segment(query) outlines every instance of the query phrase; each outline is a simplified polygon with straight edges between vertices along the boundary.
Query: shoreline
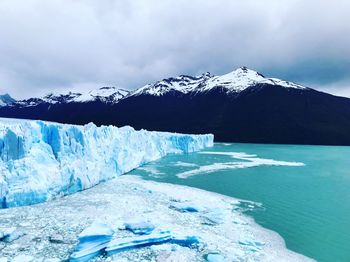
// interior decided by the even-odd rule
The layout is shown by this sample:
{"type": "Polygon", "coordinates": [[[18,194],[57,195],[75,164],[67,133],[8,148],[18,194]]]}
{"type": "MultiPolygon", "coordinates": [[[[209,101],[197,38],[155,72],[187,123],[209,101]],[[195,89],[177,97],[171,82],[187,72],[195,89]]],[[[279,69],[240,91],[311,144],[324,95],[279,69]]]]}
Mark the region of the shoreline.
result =
{"type": "Polygon", "coordinates": [[[209,254],[218,254],[227,261],[253,260],[264,261],[313,261],[313,260],[287,249],[283,238],[276,232],[266,229],[254,222],[253,218],[243,214],[239,209],[239,204],[241,200],[216,193],[190,187],[144,180],[138,176],[124,175],[89,189],[44,203],[31,206],[26,206],[0,210],[0,219],[5,222],[0,227],[15,227],[17,231],[24,234],[10,243],[0,243],[0,250],[9,261],[20,255],[27,256],[29,261],[61,261],[69,258],[77,243],[79,233],[95,221],[103,222],[114,228],[118,238],[130,237],[130,233],[122,229],[122,224],[129,221],[141,220],[152,222],[157,229],[170,230],[175,233],[198,236],[201,240],[200,249],[193,249],[176,245],[165,244],[154,246],[129,250],[108,257],[103,255],[95,258],[90,261],[141,261],[146,259],[158,261],[201,261],[209,254]],[[184,203],[198,207],[198,212],[184,212],[168,207],[184,203]],[[219,223],[208,223],[208,219],[214,220],[219,216],[219,223]]]}

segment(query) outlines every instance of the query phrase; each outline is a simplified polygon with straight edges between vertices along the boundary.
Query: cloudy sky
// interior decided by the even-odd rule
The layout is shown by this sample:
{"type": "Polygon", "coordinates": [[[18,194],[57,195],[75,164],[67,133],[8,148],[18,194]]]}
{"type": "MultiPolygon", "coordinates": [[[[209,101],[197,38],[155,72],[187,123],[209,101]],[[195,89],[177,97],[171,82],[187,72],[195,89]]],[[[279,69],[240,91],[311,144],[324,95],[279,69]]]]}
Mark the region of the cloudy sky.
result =
{"type": "Polygon", "coordinates": [[[350,96],[350,0],[263,0],[103,0],[0,0],[0,93],[9,93],[16,98],[42,95],[51,91],[65,91],[70,90],[81,91],[106,86],[114,86],[133,89],[166,77],[181,74],[200,74],[207,71],[217,75],[226,73],[244,65],[266,75],[290,80],[336,94],[350,96]]]}

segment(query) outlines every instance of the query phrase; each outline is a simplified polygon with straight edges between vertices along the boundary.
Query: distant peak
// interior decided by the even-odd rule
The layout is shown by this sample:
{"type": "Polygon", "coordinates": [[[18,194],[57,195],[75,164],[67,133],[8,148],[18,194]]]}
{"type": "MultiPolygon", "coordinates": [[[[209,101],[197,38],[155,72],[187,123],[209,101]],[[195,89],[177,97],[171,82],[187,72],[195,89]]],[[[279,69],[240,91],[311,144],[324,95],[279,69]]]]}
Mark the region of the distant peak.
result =
{"type": "Polygon", "coordinates": [[[208,78],[212,76],[210,72],[206,72],[202,74],[202,77],[208,78]]]}
{"type": "Polygon", "coordinates": [[[0,95],[0,107],[3,106],[9,105],[16,102],[17,101],[13,98],[7,93],[6,94],[0,95]]]}
{"type": "Polygon", "coordinates": [[[245,66],[238,68],[243,71],[245,73],[249,72],[248,71],[248,68],[245,66]]]}

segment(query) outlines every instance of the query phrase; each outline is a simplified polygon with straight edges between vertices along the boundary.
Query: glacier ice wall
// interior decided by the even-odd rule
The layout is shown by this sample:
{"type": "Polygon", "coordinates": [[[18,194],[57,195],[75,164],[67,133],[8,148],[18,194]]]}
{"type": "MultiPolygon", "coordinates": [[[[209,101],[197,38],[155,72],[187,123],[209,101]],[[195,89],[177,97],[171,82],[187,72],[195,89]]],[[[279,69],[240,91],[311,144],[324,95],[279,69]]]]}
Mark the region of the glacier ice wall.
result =
{"type": "Polygon", "coordinates": [[[184,153],[196,151],[213,144],[213,135],[190,135],[159,132],[152,132],[144,130],[136,131],[130,127],[119,128],[111,126],[98,127],[93,124],[82,126],[70,125],[39,121],[4,119],[0,118],[0,208],[28,205],[46,201],[59,195],[65,195],[89,188],[97,184],[127,172],[146,163],[157,159],[170,153],[184,153]]]}

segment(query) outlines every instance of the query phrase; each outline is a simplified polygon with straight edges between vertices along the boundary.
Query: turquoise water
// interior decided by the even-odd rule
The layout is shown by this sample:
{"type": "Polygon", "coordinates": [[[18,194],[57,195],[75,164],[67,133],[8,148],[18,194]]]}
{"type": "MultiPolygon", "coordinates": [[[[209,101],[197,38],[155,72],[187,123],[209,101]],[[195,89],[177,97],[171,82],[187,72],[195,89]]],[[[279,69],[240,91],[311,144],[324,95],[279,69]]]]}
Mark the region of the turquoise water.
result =
{"type": "Polygon", "coordinates": [[[350,147],[316,146],[240,144],[215,144],[214,147],[206,149],[201,152],[184,155],[171,155],[131,172],[131,174],[141,175],[146,179],[177,184],[186,185],[224,194],[230,196],[262,203],[264,208],[248,213],[261,225],[277,232],[284,238],[289,249],[321,261],[350,261],[350,147]],[[259,165],[260,160],[250,156],[253,160],[244,160],[221,154],[203,154],[203,151],[222,152],[243,152],[247,154],[255,154],[259,158],[293,162],[303,162],[304,166],[286,166],[259,165]],[[180,179],[177,174],[197,169],[206,165],[205,170],[180,179]],[[254,164],[249,167],[236,168],[239,162],[254,164]],[[226,169],[217,169],[224,165],[216,163],[230,163],[226,169]]]}

